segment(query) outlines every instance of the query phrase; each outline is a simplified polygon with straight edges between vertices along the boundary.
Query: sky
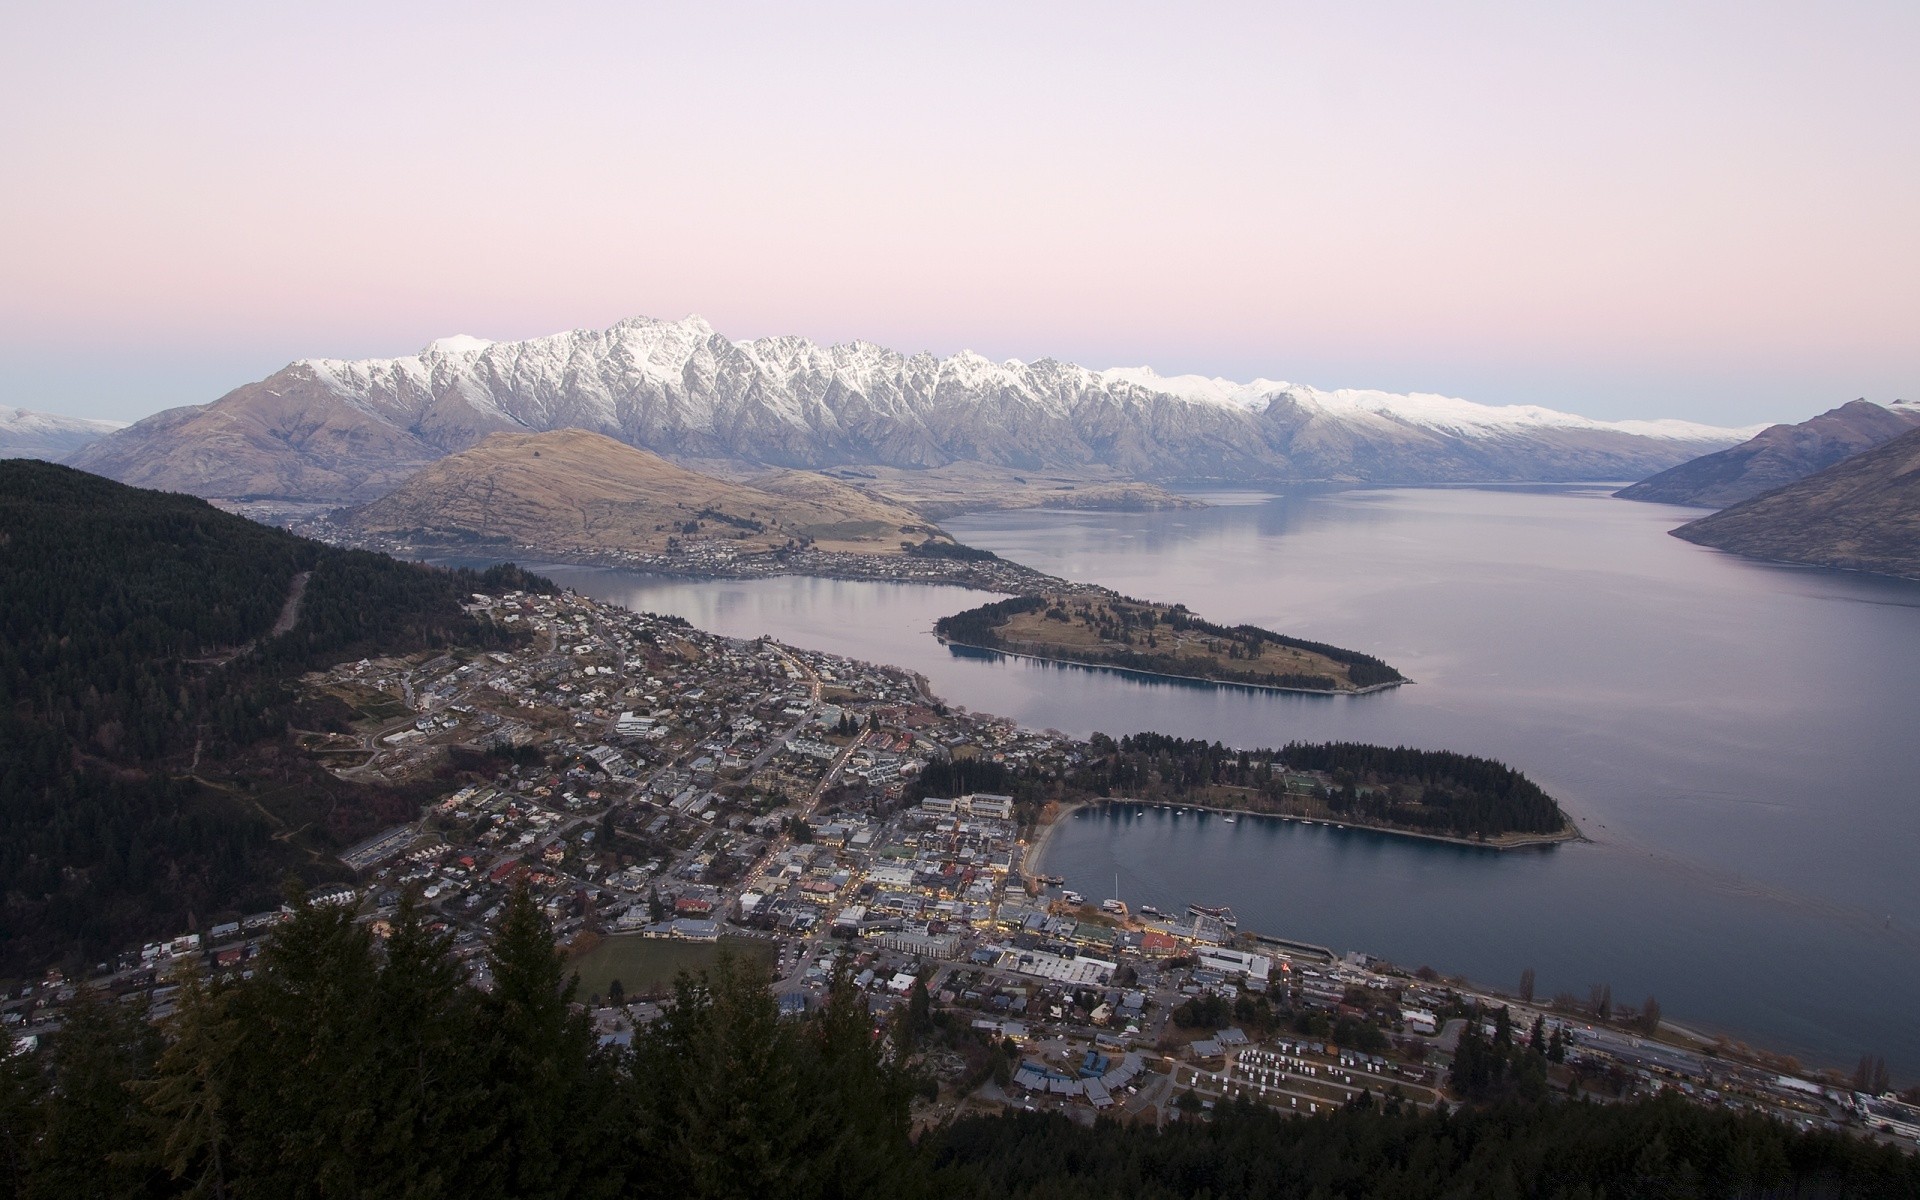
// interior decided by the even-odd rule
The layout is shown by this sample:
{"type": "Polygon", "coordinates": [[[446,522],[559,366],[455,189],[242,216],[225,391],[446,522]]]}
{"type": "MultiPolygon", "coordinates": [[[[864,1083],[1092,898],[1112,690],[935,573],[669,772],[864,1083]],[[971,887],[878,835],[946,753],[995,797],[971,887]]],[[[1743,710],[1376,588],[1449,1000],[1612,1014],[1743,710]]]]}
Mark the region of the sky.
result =
{"type": "Polygon", "coordinates": [[[453,332],[506,339],[696,312],[735,339],[778,334],[1014,358],[1457,395],[1487,403],[1537,403],[1604,418],[1674,416],[1730,425],[1803,417],[1851,399],[1920,398],[1920,3],[1266,4],[524,4],[0,3],[0,404],[120,420],[215,397],[300,357],[397,356],[453,332]]]}

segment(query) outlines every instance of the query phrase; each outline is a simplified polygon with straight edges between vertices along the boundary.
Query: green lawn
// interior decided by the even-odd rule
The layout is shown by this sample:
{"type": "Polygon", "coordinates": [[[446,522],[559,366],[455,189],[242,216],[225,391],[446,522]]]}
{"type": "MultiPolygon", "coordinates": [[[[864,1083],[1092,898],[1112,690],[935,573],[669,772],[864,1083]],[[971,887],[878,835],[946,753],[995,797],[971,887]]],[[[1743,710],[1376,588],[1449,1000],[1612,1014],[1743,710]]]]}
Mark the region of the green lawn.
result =
{"type": "Polygon", "coordinates": [[[619,978],[628,997],[665,994],[680,970],[697,973],[711,966],[723,952],[757,959],[770,966],[775,952],[769,942],[752,938],[724,937],[717,943],[703,943],[625,935],[608,936],[592,951],[568,963],[568,969],[580,975],[579,998],[584,1001],[595,995],[606,997],[612,980],[619,978]]]}

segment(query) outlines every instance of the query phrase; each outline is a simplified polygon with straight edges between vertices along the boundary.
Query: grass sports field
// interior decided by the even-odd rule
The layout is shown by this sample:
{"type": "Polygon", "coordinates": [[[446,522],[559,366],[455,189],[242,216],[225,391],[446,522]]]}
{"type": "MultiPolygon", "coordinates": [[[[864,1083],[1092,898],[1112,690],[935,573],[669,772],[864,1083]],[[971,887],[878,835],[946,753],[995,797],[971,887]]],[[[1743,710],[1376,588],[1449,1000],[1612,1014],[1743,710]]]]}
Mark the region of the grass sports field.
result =
{"type": "Polygon", "coordinates": [[[680,970],[697,973],[711,966],[722,953],[758,958],[763,964],[770,964],[774,954],[771,943],[751,938],[724,937],[716,944],[626,935],[608,936],[588,952],[568,962],[567,968],[580,976],[579,998],[583,1001],[595,995],[607,996],[612,980],[619,979],[628,997],[639,997],[666,993],[680,970]]]}

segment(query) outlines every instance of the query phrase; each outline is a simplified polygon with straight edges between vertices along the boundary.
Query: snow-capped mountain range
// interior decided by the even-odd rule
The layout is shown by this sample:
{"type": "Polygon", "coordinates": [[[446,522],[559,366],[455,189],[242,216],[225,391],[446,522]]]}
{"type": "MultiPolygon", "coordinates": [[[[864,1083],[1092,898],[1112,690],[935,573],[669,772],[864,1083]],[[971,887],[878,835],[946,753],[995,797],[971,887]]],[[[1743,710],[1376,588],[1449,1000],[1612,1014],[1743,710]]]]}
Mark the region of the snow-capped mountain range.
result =
{"type": "Polygon", "coordinates": [[[136,484],[218,497],[360,502],[389,492],[425,463],[466,448],[491,432],[585,428],[674,458],[786,467],[869,465],[914,468],[973,461],[1013,468],[1071,470],[1169,483],[1337,480],[1396,483],[1515,480],[1634,479],[1743,440],[1754,432],[1672,421],[1603,422],[1532,406],[1490,407],[1447,397],[1314,388],[1268,380],[1240,383],[1197,376],[1161,377],[1143,366],[1098,371],[1054,360],[994,362],[977,354],[904,354],[862,341],[825,347],[796,336],[734,342],[691,316],[678,322],[635,317],[612,326],[509,343],[458,336],[436,340],[415,356],[374,360],[307,359],[205,405],[166,411],[81,450],[72,464],[136,484]]]}
{"type": "Polygon", "coordinates": [[[57,461],[72,454],[91,442],[125,427],[122,422],[76,418],[0,405],[0,458],[34,458],[57,461]]]}

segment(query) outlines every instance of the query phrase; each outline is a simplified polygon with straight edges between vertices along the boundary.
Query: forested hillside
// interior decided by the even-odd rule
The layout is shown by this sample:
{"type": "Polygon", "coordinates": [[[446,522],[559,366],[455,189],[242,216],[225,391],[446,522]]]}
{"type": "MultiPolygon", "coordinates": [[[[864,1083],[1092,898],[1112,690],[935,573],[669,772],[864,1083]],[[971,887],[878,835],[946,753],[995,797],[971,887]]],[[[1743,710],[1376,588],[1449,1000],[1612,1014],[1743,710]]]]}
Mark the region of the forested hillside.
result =
{"type": "Polygon", "coordinates": [[[489,643],[503,636],[469,618],[459,605],[467,592],[531,581],[511,568],[482,576],[425,569],[371,554],[336,550],[222,512],[195,498],[134,489],[71,469],[33,461],[0,462],[0,898],[0,974],[28,970],[65,957],[95,958],[134,937],[182,929],[186,921],[271,900],[286,869],[324,876],[332,844],[406,807],[410,797],[346,785],[276,748],[293,718],[325,724],[328,713],[299,711],[289,681],[311,667],[367,654],[489,643]],[[292,627],[273,634],[284,613],[292,627]]]}
{"type": "Polygon", "coordinates": [[[379,1197],[548,1200],[573,1197],[954,1200],[1289,1198],[1704,1196],[1910,1197],[1920,1190],[1920,1164],[1900,1151],[1835,1134],[1800,1132],[1762,1117],[1701,1109],[1674,1098],[1606,1106],[1558,1100],[1417,1114],[1390,1096],[1312,1118],[1235,1105],[1163,1128],[1011,1113],[970,1117],[911,1137],[911,1100],[922,1087],[918,1051],[936,1044],[913,1004],[877,1019],[843,970],[818,1010],[783,1019],[758,968],[724,960],[711,976],[681,979],[661,1018],[632,1031],[632,1045],[600,1044],[574,996],[537,905],[523,889],[510,901],[485,960],[488,988],[474,988],[422,910],[403,902],[383,943],[343,909],[303,906],[277,931],[252,977],[187,981],[174,1013],[157,1029],[127,1005],[81,1004],[47,1047],[0,1061],[0,1196],[379,1197]]]}

